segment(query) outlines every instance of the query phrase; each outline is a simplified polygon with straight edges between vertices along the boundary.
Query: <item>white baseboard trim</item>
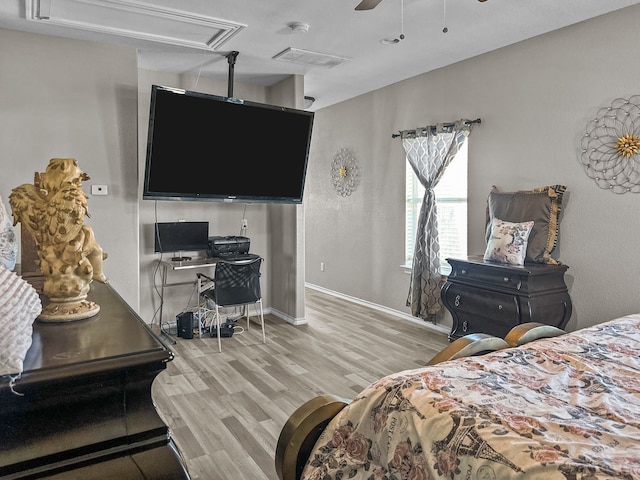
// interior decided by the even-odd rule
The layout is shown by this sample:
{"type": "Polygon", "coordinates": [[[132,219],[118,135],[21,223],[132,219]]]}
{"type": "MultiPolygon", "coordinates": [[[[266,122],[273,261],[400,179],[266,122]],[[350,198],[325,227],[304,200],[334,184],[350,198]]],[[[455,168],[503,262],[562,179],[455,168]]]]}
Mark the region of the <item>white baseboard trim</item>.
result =
{"type": "Polygon", "coordinates": [[[451,329],[448,327],[441,325],[436,325],[400,311],[381,305],[347,295],[316,285],[308,283],[305,283],[305,287],[315,290],[358,304],[395,316],[399,318],[425,327],[432,330],[442,333],[449,334],[451,329]]]}
{"type": "Polygon", "coordinates": [[[269,313],[295,326],[299,325],[308,324],[306,318],[297,318],[293,317],[273,308],[269,308],[267,313],[267,309],[265,309],[264,314],[269,313]]]}

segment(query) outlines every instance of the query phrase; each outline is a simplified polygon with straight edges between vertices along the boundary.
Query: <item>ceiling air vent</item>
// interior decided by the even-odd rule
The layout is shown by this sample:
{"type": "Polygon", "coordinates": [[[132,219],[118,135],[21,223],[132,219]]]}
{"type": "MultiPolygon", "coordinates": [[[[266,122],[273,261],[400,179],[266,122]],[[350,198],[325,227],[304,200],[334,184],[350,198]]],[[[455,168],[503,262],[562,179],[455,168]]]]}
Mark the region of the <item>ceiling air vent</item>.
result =
{"type": "Polygon", "coordinates": [[[286,61],[294,63],[332,68],[341,64],[349,61],[349,59],[342,57],[320,53],[289,47],[273,57],[274,59],[286,61]]]}

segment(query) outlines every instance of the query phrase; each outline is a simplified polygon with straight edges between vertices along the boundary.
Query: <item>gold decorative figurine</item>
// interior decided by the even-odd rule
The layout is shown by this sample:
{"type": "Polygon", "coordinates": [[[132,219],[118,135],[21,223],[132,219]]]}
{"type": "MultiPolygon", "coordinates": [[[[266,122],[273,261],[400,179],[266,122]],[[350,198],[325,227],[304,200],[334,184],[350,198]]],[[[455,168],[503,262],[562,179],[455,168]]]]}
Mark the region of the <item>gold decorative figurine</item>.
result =
{"type": "Polygon", "coordinates": [[[64,322],[92,317],[101,309],[96,303],[86,300],[92,279],[105,283],[107,279],[102,271],[102,263],[106,256],[96,240],[92,228],[84,224],[84,216],[89,217],[86,194],[81,189],[82,181],[91,178],[78,167],[77,161],[72,158],[53,158],[43,173],[35,172],[33,185],[23,184],[13,189],[9,197],[14,225],[20,222],[33,236],[38,249],[40,268],[45,278],[43,292],[49,301],[37,320],[51,322],[64,322]]]}

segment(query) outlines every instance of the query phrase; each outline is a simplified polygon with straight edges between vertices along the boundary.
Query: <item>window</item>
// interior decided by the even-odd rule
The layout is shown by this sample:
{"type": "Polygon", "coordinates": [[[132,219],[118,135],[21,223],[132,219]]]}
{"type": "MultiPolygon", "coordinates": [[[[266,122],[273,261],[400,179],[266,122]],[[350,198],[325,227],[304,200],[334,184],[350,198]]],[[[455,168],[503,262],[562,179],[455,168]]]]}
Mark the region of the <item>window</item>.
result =
{"type": "MultiPolygon", "coordinates": [[[[437,207],[441,266],[442,273],[447,275],[450,271],[450,267],[446,261],[448,257],[463,257],[467,255],[467,180],[468,150],[466,141],[447,168],[435,189],[437,207]]],[[[410,267],[412,263],[418,218],[424,195],[424,188],[420,183],[408,162],[406,162],[406,211],[405,266],[410,267]]]]}

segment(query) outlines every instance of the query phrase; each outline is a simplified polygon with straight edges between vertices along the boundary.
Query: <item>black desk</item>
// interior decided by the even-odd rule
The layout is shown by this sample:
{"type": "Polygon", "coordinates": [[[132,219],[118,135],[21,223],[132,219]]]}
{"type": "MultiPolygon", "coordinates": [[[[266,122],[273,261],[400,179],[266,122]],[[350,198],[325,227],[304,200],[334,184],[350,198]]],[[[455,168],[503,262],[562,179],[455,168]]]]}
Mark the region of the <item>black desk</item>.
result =
{"type": "Polygon", "coordinates": [[[190,284],[194,286],[197,282],[195,277],[190,281],[168,283],[168,273],[171,269],[172,271],[195,270],[215,267],[215,266],[219,258],[193,258],[192,260],[184,261],[159,260],[161,271],[160,303],[159,312],[159,324],[162,332],[166,334],[163,329],[163,320],[164,304],[165,288],[173,286],[186,285],[190,284]]]}
{"type": "Polygon", "coordinates": [[[220,261],[239,261],[245,260],[249,261],[260,257],[255,254],[245,253],[247,254],[232,255],[217,257],[195,257],[189,260],[182,261],[164,260],[158,260],[161,270],[160,302],[159,315],[159,324],[162,329],[163,323],[164,297],[166,287],[185,285],[193,285],[197,283],[196,279],[188,281],[168,283],[168,271],[179,271],[205,269],[215,267],[216,263],[220,261]]]}
{"type": "Polygon", "coordinates": [[[92,282],[89,298],[101,306],[99,314],[89,319],[57,324],[34,322],[33,345],[26,355],[23,374],[13,388],[24,396],[12,394],[7,381],[0,382],[0,479],[46,478],[51,480],[136,479],[159,479],[166,480],[189,479],[169,435],[168,429],[156,412],[151,396],[151,386],[155,378],[173,358],[173,354],[109,285],[92,282]]]}

